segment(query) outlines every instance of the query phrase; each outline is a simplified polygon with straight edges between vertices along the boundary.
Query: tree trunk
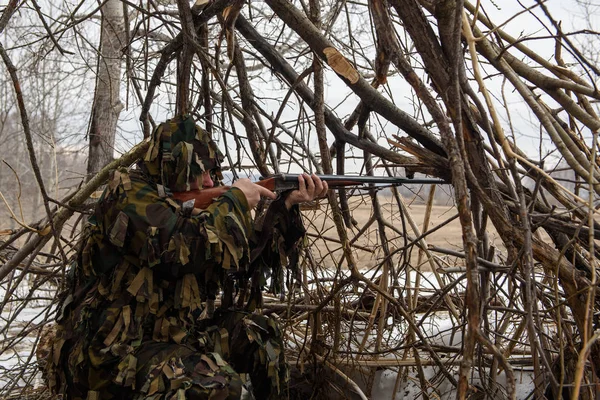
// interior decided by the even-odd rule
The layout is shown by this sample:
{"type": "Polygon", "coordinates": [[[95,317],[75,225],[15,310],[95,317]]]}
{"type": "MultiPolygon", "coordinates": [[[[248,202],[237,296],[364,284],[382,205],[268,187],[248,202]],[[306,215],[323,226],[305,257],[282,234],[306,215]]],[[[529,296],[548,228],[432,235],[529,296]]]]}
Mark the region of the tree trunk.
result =
{"type": "Polygon", "coordinates": [[[122,3],[117,0],[108,0],[102,8],[101,34],[98,63],[98,69],[89,135],[89,154],[87,171],[88,180],[104,166],[113,160],[113,152],[118,119],[123,106],[119,98],[120,86],[122,49],[125,45],[124,41],[125,31],[123,9],[122,3]]]}

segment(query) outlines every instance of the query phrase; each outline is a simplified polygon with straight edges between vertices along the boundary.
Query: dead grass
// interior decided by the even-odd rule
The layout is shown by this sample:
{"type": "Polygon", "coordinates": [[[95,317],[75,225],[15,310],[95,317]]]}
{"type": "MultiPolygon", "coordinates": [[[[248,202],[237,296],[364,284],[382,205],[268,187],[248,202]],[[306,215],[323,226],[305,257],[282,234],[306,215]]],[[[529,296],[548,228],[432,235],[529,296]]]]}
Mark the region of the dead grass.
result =
{"type": "MultiPolygon", "coordinates": [[[[425,228],[424,224],[426,205],[412,204],[407,206],[408,214],[403,216],[392,196],[380,196],[383,219],[391,225],[386,231],[390,251],[397,251],[395,262],[407,262],[415,268],[419,265],[419,248],[412,246],[405,250],[397,250],[404,248],[420,234],[433,229],[456,215],[458,210],[452,205],[433,205],[429,223],[425,228]],[[415,232],[408,221],[409,215],[412,219],[420,232],[415,232]]],[[[369,196],[360,197],[352,197],[350,204],[351,215],[357,222],[357,226],[347,230],[352,243],[356,262],[361,270],[369,269],[379,264],[385,255],[381,245],[377,222],[373,222],[365,231],[361,232],[374,215],[372,205],[369,196]]],[[[305,221],[309,233],[308,245],[316,259],[328,268],[334,268],[338,264],[342,254],[338,234],[333,221],[330,208],[323,203],[320,209],[304,211],[305,221]]],[[[462,236],[460,223],[457,218],[423,238],[424,244],[462,252],[462,236]]],[[[492,226],[488,235],[490,243],[502,249],[502,243],[492,226]]],[[[421,258],[422,270],[430,270],[430,263],[424,263],[425,257],[421,258]]],[[[442,260],[446,258],[441,255],[436,254],[442,260]]]]}

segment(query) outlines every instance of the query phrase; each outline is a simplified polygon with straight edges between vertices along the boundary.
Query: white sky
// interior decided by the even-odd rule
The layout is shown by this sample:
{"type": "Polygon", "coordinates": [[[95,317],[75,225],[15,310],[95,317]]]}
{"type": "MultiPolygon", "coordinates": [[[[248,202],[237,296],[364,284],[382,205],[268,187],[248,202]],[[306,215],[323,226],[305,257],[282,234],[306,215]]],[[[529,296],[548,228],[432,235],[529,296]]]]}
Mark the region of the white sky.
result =
{"type": "MultiPolygon", "coordinates": [[[[581,0],[549,0],[545,2],[554,17],[562,21],[564,32],[588,28],[600,30],[598,6],[593,4],[599,0],[590,1],[587,16],[581,0]]],[[[539,124],[528,113],[526,108],[522,106],[518,95],[507,89],[507,94],[513,123],[518,136],[519,146],[535,157],[539,144],[539,124]]],[[[342,120],[358,105],[358,100],[331,70],[327,70],[326,103],[335,108],[336,113],[342,120]]],[[[127,151],[134,144],[140,141],[142,136],[139,121],[139,107],[132,101],[128,110],[124,110],[121,115],[119,142],[117,144],[117,152],[127,151]]],[[[493,21],[497,24],[507,20],[524,8],[515,0],[483,0],[482,5],[493,21]]],[[[540,30],[540,23],[529,12],[524,12],[508,22],[503,28],[515,37],[546,34],[540,30]]],[[[401,109],[412,115],[415,111],[410,99],[408,86],[401,77],[391,77],[389,87],[394,96],[394,100],[401,109]]],[[[283,98],[287,90],[283,91],[265,84],[255,85],[257,100],[269,98],[283,98]]],[[[170,100],[163,96],[155,101],[152,114],[157,122],[169,117],[170,100]]],[[[549,39],[526,42],[530,47],[535,48],[537,52],[547,58],[553,56],[554,42],[549,39]]],[[[82,113],[65,113],[63,126],[81,126],[83,131],[87,123],[82,123],[82,113]]],[[[77,94],[81,100],[77,106],[84,110],[89,110],[93,86],[88,77],[87,91],[77,94]]],[[[373,126],[372,131],[381,135],[404,134],[390,123],[383,127],[383,131],[377,132],[377,127],[373,126]]],[[[263,104],[272,115],[276,114],[279,106],[278,101],[264,100],[263,104]]],[[[589,37],[590,41],[585,46],[595,45],[599,48],[597,37],[589,36],[577,36],[572,39],[578,43],[589,37]]],[[[499,94],[500,80],[487,81],[489,91],[499,94]]],[[[287,109],[281,119],[283,121],[296,119],[297,110],[287,109]]],[[[316,136],[312,133],[308,143],[314,152],[318,152],[316,136]]],[[[543,23],[550,26],[548,19],[536,7],[535,12],[543,23]]],[[[534,0],[524,0],[520,2],[526,7],[536,4],[534,0]]],[[[551,148],[551,142],[543,141],[544,152],[551,148]]],[[[265,69],[262,73],[267,79],[270,73],[265,69]]],[[[512,51],[513,56],[521,56],[517,51],[512,51]]],[[[8,1],[0,0],[0,8],[8,1]]],[[[387,143],[381,139],[380,144],[387,147],[387,143]]],[[[78,135],[83,139],[84,132],[80,131],[78,135]]],[[[372,123],[376,123],[376,118],[372,118],[372,123]]],[[[297,67],[297,73],[303,72],[297,67]]],[[[588,49],[592,54],[594,49],[588,49]]],[[[358,150],[357,155],[363,154],[358,150]]]]}

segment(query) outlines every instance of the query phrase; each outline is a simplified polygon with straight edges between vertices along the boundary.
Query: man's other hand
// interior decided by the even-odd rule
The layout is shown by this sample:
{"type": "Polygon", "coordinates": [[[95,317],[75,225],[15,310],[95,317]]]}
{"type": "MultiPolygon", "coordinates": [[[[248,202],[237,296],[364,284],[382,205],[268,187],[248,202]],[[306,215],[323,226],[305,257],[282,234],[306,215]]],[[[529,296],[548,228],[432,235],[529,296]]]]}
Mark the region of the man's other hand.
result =
{"type": "Polygon", "coordinates": [[[311,176],[305,173],[298,176],[299,187],[300,188],[291,192],[286,199],[285,204],[288,210],[294,205],[304,202],[311,201],[317,198],[324,197],[329,189],[327,182],[321,180],[318,176],[314,174],[311,176]]]}
{"type": "Polygon", "coordinates": [[[260,197],[263,196],[273,199],[277,197],[275,193],[265,188],[254,183],[250,179],[244,178],[237,180],[232,186],[242,190],[248,202],[250,208],[253,209],[257,205],[260,200],[260,197]]]}

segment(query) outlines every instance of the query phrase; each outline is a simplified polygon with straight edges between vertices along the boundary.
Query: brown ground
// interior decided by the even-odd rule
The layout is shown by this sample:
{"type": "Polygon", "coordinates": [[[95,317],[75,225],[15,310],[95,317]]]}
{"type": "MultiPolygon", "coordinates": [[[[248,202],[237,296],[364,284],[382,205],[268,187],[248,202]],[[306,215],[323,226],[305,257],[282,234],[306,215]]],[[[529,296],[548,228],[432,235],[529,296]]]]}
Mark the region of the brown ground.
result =
{"type": "MultiPolygon", "coordinates": [[[[371,203],[369,198],[365,195],[364,199],[356,196],[350,204],[351,214],[358,223],[357,227],[347,231],[350,240],[355,239],[354,244],[363,248],[353,248],[357,264],[361,270],[377,265],[384,253],[380,244],[377,223],[373,223],[369,228],[356,239],[359,232],[369,221],[373,214],[371,203]]],[[[339,239],[329,207],[322,205],[320,210],[304,210],[304,216],[309,233],[308,242],[317,263],[322,259],[325,266],[332,267],[338,264],[341,256],[340,243],[328,239],[339,239]],[[321,234],[326,239],[318,239],[313,236],[321,234]]],[[[417,237],[407,220],[403,226],[402,217],[398,205],[394,202],[393,198],[380,196],[383,217],[394,229],[386,229],[388,244],[391,251],[405,246],[405,239],[401,233],[406,231],[408,235],[407,242],[417,237]]],[[[457,211],[453,205],[439,205],[433,206],[429,224],[427,229],[423,228],[426,206],[422,205],[409,205],[408,209],[411,217],[422,233],[435,227],[456,215],[457,211]]],[[[426,244],[461,252],[462,244],[461,227],[457,218],[440,229],[428,235],[425,239],[426,244]]],[[[501,246],[501,241],[492,227],[489,234],[490,243],[501,246]]],[[[410,257],[410,261],[413,266],[418,265],[418,248],[412,247],[410,257]]],[[[441,254],[433,253],[441,257],[446,257],[441,254]]],[[[423,268],[430,269],[427,263],[423,268]]]]}

